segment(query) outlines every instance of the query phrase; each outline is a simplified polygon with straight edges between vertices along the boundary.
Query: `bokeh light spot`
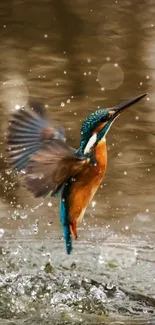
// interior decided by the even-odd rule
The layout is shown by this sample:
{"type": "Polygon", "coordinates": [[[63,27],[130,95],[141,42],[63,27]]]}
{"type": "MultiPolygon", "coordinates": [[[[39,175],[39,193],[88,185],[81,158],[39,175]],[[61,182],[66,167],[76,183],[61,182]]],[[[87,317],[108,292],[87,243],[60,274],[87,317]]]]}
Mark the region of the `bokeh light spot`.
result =
{"type": "Polygon", "coordinates": [[[17,76],[13,78],[2,83],[0,91],[1,102],[3,106],[4,107],[10,110],[13,110],[18,109],[22,106],[25,106],[27,103],[29,98],[29,94],[28,89],[23,78],[19,76],[17,76]]]}
{"type": "Polygon", "coordinates": [[[102,66],[98,72],[97,79],[101,86],[109,90],[116,89],[120,87],[123,82],[124,78],[124,73],[120,67],[117,63],[107,63],[102,66]]]}

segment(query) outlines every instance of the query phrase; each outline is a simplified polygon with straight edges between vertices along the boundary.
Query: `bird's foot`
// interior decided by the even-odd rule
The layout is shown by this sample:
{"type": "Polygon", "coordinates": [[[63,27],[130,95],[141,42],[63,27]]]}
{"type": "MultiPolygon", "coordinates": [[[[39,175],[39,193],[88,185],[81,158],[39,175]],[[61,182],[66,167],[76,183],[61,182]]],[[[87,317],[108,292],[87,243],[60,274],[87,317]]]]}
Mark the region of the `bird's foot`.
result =
{"type": "Polygon", "coordinates": [[[71,224],[70,225],[70,230],[75,239],[77,239],[78,236],[77,235],[76,222],[71,224]]]}

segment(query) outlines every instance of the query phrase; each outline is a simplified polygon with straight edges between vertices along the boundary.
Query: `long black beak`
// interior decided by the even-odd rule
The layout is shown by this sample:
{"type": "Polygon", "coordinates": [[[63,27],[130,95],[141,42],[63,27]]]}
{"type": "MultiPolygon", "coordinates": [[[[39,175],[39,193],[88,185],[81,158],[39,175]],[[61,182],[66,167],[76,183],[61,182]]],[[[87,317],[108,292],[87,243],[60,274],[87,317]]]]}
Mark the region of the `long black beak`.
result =
{"type": "Polygon", "coordinates": [[[124,102],[117,106],[110,108],[109,109],[109,114],[111,111],[111,114],[112,120],[116,118],[121,112],[130,106],[136,103],[146,96],[147,94],[148,93],[141,95],[135,98],[124,102]]]}

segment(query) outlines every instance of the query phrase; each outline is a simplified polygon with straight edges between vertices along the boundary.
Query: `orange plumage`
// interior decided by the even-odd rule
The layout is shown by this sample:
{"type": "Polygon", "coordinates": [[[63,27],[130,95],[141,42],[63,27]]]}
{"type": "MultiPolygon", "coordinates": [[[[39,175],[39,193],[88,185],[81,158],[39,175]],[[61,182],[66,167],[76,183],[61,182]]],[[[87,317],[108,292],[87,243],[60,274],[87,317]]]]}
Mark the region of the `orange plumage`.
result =
{"type": "Polygon", "coordinates": [[[82,220],[85,210],[95,194],[98,188],[101,183],[105,173],[107,164],[107,156],[106,141],[101,140],[95,148],[94,151],[94,156],[96,160],[97,164],[95,165],[90,165],[84,166],[83,170],[76,176],[76,182],[72,183],[69,196],[69,219],[71,227],[71,231],[77,238],[76,226],[78,222],[82,220]]]}

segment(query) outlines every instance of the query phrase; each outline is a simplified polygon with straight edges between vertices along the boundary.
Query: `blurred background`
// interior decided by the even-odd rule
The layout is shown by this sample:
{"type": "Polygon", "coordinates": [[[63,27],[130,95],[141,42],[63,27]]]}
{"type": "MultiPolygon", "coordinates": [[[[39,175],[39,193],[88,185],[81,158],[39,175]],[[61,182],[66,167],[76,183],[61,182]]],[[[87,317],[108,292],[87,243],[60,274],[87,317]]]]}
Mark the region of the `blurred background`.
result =
{"type": "Polygon", "coordinates": [[[150,325],[155,323],[155,240],[155,199],[154,195],[155,173],[155,99],[154,95],[155,87],[155,4],[153,0],[73,0],[0,0],[0,7],[0,178],[0,317],[2,325],[27,324],[112,324],[146,324],[146,319],[150,325]],[[78,241],[73,243],[74,247],[72,256],[66,255],[59,218],[59,200],[48,197],[44,199],[33,199],[31,194],[25,190],[17,177],[9,172],[6,161],[6,135],[8,120],[12,112],[28,102],[29,98],[34,98],[44,103],[49,120],[54,119],[65,128],[69,144],[77,149],[80,141],[80,130],[83,119],[98,108],[111,107],[125,100],[146,92],[148,96],[136,105],[128,109],[113,125],[107,137],[108,153],[108,167],[104,181],[88,209],[78,230],[79,236],[78,241]]]}

